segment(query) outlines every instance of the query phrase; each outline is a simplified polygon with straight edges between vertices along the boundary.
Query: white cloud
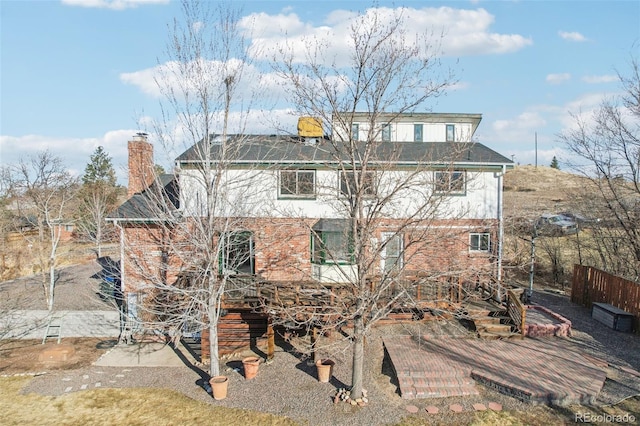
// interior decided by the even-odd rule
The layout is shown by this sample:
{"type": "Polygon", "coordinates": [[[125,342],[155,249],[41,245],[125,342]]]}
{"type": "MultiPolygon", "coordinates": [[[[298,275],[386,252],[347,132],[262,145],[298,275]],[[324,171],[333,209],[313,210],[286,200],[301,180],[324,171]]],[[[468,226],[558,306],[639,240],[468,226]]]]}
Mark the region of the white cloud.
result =
{"type": "Polygon", "coordinates": [[[356,18],[366,25],[371,25],[374,21],[374,14],[378,19],[374,25],[382,26],[392,23],[398,13],[402,15],[407,39],[414,39],[427,31],[433,34],[431,41],[440,45],[443,54],[449,56],[503,54],[514,52],[532,44],[532,40],[517,34],[502,34],[489,32],[495,17],[482,8],[474,10],[456,9],[450,7],[430,8],[390,8],[380,7],[368,9],[362,17],[351,11],[337,10],[330,13],[322,25],[314,25],[308,22],[304,22],[294,13],[271,15],[264,13],[251,14],[243,19],[240,26],[248,32],[255,35],[252,40],[252,49],[258,59],[270,59],[273,53],[286,46],[286,50],[292,52],[296,61],[301,62],[305,61],[305,46],[310,41],[322,43],[328,47],[327,58],[344,62],[349,58],[350,42],[349,34],[356,18]]]}
{"type": "Polygon", "coordinates": [[[115,130],[110,131],[99,137],[75,138],[54,137],[42,135],[0,136],[0,150],[3,164],[15,164],[22,160],[26,160],[37,153],[47,150],[53,155],[61,158],[69,171],[76,176],[82,175],[91,155],[98,146],[103,146],[106,152],[111,156],[113,165],[120,183],[126,183],[127,147],[127,142],[138,130],[115,130]]]}
{"type": "Polygon", "coordinates": [[[559,73],[555,74],[548,74],[546,77],[546,81],[551,84],[560,84],[570,80],[571,78],[571,74],[567,73],[559,73]]]}
{"type": "Polygon", "coordinates": [[[559,31],[558,33],[559,35],[562,39],[577,42],[584,42],[588,40],[585,36],[578,32],[573,32],[559,31]]]}
{"type": "MultiPolygon", "coordinates": [[[[241,71],[242,79],[237,86],[239,90],[246,92],[255,87],[256,83],[261,81],[261,76],[258,70],[254,67],[236,59],[232,59],[224,63],[217,61],[209,61],[205,60],[182,63],[171,61],[146,69],[127,73],[121,73],[119,77],[122,82],[136,86],[144,93],[155,98],[161,98],[171,91],[177,95],[182,96],[187,92],[193,94],[197,92],[198,88],[207,86],[210,90],[217,90],[222,94],[224,75],[236,75],[241,71]],[[202,77],[206,78],[206,81],[202,81],[202,77]]],[[[216,93],[211,92],[209,98],[215,99],[216,93]]]]}
{"type": "Polygon", "coordinates": [[[99,8],[115,10],[123,10],[137,7],[142,5],[159,4],[168,4],[170,0],[61,0],[63,4],[70,6],[76,6],[90,8],[99,8]]]}
{"type": "Polygon", "coordinates": [[[583,81],[590,84],[595,84],[606,83],[617,82],[619,79],[617,75],[609,74],[611,75],[589,76],[585,76],[582,78],[582,82],[583,81]]]}

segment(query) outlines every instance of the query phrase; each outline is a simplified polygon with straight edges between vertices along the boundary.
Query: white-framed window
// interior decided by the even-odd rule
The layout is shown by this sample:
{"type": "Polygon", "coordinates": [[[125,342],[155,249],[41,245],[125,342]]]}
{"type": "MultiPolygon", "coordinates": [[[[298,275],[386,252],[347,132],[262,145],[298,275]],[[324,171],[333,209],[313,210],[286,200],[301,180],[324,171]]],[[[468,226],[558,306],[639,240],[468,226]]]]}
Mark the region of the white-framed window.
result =
{"type": "Polygon", "coordinates": [[[382,140],[383,142],[387,142],[391,141],[391,124],[387,123],[382,125],[382,130],[381,134],[382,140]]]}
{"type": "Polygon", "coordinates": [[[423,142],[423,124],[414,124],[414,142],[423,142]]]}
{"type": "Polygon", "coordinates": [[[446,141],[449,142],[454,142],[455,140],[455,125],[453,124],[447,124],[446,127],[446,141]]]}
{"type": "Polygon", "coordinates": [[[403,243],[404,245],[403,234],[382,232],[381,235],[382,244],[383,244],[381,252],[382,262],[382,270],[387,273],[392,271],[401,269],[403,265],[403,243]]]}
{"type": "Polygon", "coordinates": [[[469,250],[472,252],[489,252],[491,248],[491,240],[490,233],[487,232],[483,233],[469,233],[469,250]]]}
{"type": "Polygon", "coordinates": [[[346,171],[348,172],[340,171],[340,194],[344,196],[351,196],[355,195],[358,187],[356,184],[356,179],[360,179],[361,189],[363,191],[363,195],[370,197],[375,196],[376,192],[376,175],[374,171],[367,171],[362,175],[363,172],[357,171],[346,171]]]}
{"type": "Polygon", "coordinates": [[[279,185],[278,198],[300,198],[311,199],[315,198],[315,170],[281,170],[279,174],[279,185]]]}
{"type": "Polygon", "coordinates": [[[435,192],[440,194],[455,195],[464,195],[466,191],[465,172],[463,171],[439,171],[435,173],[435,192]]]}
{"type": "Polygon", "coordinates": [[[352,123],[351,128],[351,137],[353,141],[358,141],[359,139],[359,124],[357,123],[352,123]]]}

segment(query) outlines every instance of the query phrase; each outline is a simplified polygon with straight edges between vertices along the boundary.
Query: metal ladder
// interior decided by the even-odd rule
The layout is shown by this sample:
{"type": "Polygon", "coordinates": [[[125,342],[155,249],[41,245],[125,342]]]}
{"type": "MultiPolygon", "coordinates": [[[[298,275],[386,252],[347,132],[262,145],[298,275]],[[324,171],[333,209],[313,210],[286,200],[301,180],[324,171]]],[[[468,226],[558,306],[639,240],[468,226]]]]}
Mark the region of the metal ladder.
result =
{"type": "Polygon", "coordinates": [[[59,345],[61,338],[62,318],[55,315],[51,315],[48,321],[45,333],[41,344],[45,344],[48,338],[57,338],[57,342],[59,345]]]}

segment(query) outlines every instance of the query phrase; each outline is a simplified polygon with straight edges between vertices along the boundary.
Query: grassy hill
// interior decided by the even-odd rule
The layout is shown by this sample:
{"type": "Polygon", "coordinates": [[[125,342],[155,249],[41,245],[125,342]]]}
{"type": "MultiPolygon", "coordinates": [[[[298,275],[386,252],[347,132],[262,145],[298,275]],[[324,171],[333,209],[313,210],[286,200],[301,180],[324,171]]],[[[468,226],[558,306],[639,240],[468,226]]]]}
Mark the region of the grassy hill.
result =
{"type": "Polygon", "coordinates": [[[575,209],[573,193],[589,185],[589,180],[582,176],[544,166],[528,166],[517,166],[506,173],[504,180],[504,211],[505,217],[517,217],[534,218],[545,212],[553,213],[575,209]]]}

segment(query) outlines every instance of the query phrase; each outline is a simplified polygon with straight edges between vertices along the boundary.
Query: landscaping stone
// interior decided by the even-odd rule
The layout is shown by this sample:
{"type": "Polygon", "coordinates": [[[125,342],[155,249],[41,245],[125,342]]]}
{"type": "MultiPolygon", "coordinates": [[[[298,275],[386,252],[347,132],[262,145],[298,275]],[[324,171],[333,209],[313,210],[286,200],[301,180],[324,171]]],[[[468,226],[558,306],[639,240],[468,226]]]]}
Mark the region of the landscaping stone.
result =
{"type": "Polygon", "coordinates": [[[450,410],[454,412],[459,413],[463,411],[463,409],[462,405],[458,404],[453,404],[449,406],[450,410]]]}
{"type": "Polygon", "coordinates": [[[439,412],[439,408],[434,406],[429,406],[424,409],[430,414],[438,414],[439,412]]]}
{"type": "Polygon", "coordinates": [[[408,405],[407,407],[406,405],[406,410],[410,413],[414,414],[418,412],[419,410],[419,408],[417,406],[413,405],[408,405]]]}
{"type": "Polygon", "coordinates": [[[474,403],[473,406],[474,410],[479,411],[484,411],[488,408],[483,404],[479,403],[474,403]]]}
{"type": "Polygon", "coordinates": [[[503,408],[501,404],[495,402],[491,402],[488,404],[488,408],[494,411],[502,411],[502,407],[503,408]]]}

